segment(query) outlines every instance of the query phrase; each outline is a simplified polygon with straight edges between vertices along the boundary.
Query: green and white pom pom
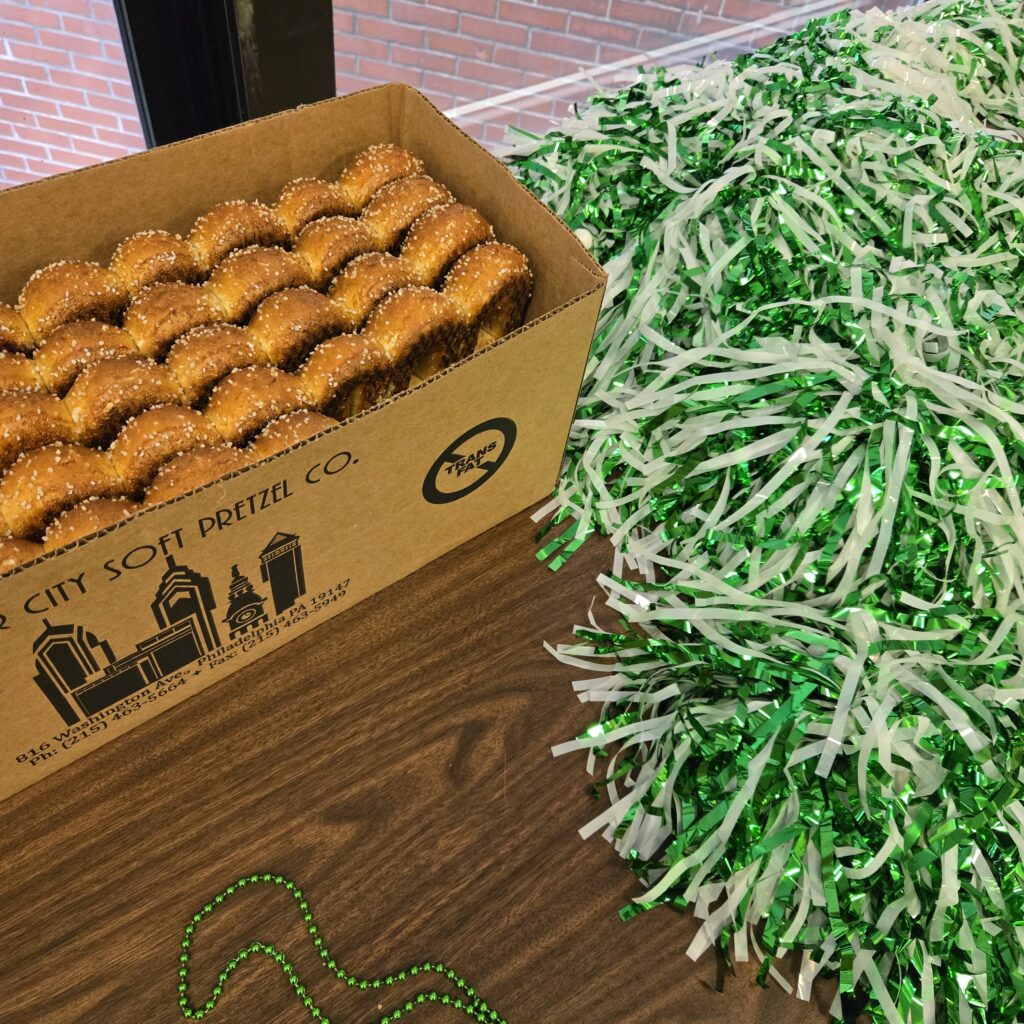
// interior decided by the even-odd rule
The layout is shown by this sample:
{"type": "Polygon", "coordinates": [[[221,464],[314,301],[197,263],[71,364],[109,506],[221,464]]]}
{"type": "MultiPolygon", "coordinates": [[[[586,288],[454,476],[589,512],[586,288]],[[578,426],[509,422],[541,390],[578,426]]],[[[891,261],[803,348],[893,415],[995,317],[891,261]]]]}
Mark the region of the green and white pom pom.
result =
{"type": "Polygon", "coordinates": [[[543,555],[556,567],[595,530],[615,541],[614,571],[600,580],[623,624],[616,633],[589,626],[558,657],[592,674],[575,685],[581,699],[602,704],[601,721],[565,747],[605,763],[606,808],[585,830],[611,839],[648,887],[635,906],[691,907],[704,922],[690,955],[717,943],[806,999],[817,974],[838,975],[837,1016],[865,1007],[872,1022],[1010,1024],[1024,1018],[1024,675],[1021,668],[1024,595],[1024,96],[1024,14],[1019,3],[963,0],[894,13],[838,13],[752,55],[676,77],[651,72],[618,93],[598,96],[558,131],[520,143],[511,157],[524,181],[586,239],[610,275],[607,295],[543,555]],[[788,950],[803,951],[798,977],[787,980],[775,960],[788,950]]]}

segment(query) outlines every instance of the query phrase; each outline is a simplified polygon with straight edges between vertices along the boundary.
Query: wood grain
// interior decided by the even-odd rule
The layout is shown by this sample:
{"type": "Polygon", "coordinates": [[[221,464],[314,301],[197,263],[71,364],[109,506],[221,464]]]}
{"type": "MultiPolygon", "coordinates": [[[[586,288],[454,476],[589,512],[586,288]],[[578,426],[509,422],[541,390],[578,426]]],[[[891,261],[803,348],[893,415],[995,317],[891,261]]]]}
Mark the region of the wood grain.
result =
{"type": "MultiPolygon", "coordinates": [[[[662,909],[621,924],[616,911],[641,890],[626,867],[598,837],[584,843],[575,831],[595,812],[582,756],[553,759],[549,747],[581,730],[595,710],[576,702],[569,685],[572,673],[545,654],[540,642],[565,640],[595,594],[594,577],[610,560],[603,541],[589,544],[557,575],[535,562],[534,525],[523,514],[0,806],[0,1020],[6,1024],[166,1024],[181,1019],[176,1004],[176,971],[182,927],[206,898],[240,875],[259,869],[285,873],[303,886],[333,955],[347,968],[376,975],[425,959],[443,959],[463,973],[512,1024],[657,1024],[701,1022],[823,1024],[827,991],[807,1006],[773,986],[760,990],[744,968],[717,994],[714,957],[692,963],[683,954],[694,932],[693,921],[662,909]]],[[[194,981],[204,999],[218,969],[239,946],[258,937],[287,949],[332,1022],[367,1022],[401,1000],[346,989],[319,968],[294,906],[285,893],[261,887],[244,893],[197,935],[194,981]]],[[[275,966],[263,959],[246,962],[209,1018],[213,1024],[301,1024],[309,1019],[275,966]]],[[[413,1021],[463,1020],[449,1008],[427,1007],[413,1021]]]]}

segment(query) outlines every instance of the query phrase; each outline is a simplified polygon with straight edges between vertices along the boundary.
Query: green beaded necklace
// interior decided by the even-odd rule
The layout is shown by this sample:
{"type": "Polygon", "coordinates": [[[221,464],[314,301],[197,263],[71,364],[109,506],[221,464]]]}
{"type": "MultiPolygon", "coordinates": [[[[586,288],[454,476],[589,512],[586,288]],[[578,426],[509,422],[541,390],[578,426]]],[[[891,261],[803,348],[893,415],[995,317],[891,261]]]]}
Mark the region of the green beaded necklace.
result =
{"type": "Polygon", "coordinates": [[[329,1019],[311,997],[284,953],[271,944],[256,941],[242,948],[221,971],[208,999],[200,1006],[191,1005],[188,995],[188,978],[192,942],[198,925],[240,889],[259,882],[284,887],[297,903],[310,936],[326,968],[349,986],[363,990],[385,988],[423,974],[438,974],[450,981],[460,994],[455,996],[433,990],[420,992],[390,1013],[380,1018],[378,1024],[398,1021],[421,1004],[436,1003],[451,1006],[473,1020],[487,1024],[508,1024],[496,1011],[491,1008],[461,976],[441,963],[424,962],[383,978],[361,979],[347,972],[334,961],[319,934],[307,901],[296,884],[280,875],[266,873],[248,875],[229,885],[195,914],[187,925],[181,945],[178,991],[178,1001],[183,1017],[192,1020],[201,1020],[216,1006],[229,976],[252,954],[265,954],[277,962],[297,995],[310,1014],[310,1019],[318,1024],[331,1024],[329,1019]]]}

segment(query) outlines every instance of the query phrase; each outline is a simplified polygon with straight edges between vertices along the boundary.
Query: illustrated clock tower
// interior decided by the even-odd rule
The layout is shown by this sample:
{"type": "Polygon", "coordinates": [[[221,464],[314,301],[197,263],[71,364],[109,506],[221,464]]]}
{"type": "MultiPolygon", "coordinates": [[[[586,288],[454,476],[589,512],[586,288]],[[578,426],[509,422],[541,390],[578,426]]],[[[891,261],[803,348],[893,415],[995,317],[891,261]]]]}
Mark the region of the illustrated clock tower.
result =
{"type": "Polygon", "coordinates": [[[228,595],[228,605],[225,620],[229,627],[231,640],[244,635],[260,624],[268,621],[268,616],[264,609],[266,599],[257,593],[248,577],[240,573],[236,563],[232,568],[232,577],[228,595]]]}

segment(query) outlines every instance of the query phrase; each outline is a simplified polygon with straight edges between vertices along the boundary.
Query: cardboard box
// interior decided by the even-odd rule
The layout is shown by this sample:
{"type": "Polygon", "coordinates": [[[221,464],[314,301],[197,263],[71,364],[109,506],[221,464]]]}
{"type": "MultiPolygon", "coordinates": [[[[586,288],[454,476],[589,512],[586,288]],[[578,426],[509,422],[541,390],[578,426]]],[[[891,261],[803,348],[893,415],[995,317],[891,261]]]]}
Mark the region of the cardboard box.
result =
{"type": "MultiPolygon", "coordinates": [[[[526,327],[444,373],[311,441],[165,505],[151,508],[103,533],[0,577],[0,707],[0,799],[17,792],[399,579],[549,493],[556,479],[602,297],[604,276],[570,231],[515,181],[506,169],[410,87],[388,85],[265,118],[209,135],[0,193],[0,298],[11,302],[33,269],[60,258],[106,261],[120,238],[146,227],[186,232],[196,216],[226,198],[274,199],[284,182],[303,174],[332,179],[358,151],[375,142],[394,141],[424,158],[429,172],[490,219],[499,237],[529,255],[537,280],[526,327]]],[[[222,686],[226,701],[237,679],[222,686]]]]}

